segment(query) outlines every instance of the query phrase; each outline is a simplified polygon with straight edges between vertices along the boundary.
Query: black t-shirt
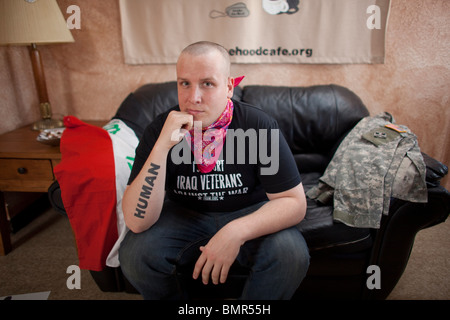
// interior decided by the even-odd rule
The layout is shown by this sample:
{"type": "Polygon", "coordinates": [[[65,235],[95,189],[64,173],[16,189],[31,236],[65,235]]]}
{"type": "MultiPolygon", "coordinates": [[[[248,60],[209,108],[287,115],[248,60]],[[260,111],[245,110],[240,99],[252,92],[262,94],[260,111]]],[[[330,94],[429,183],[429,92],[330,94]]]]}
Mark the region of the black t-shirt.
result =
{"type": "MultiPolygon", "coordinates": [[[[185,139],[170,150],[167,160],[166,189],[167,196],[172,200],[194,210],[224,212],[238,210],[267,199],[266,193],[279,193],[290,189],[301,183],[301,178],[291,152],[275,120],[263,111],[253,106],[233,100],[234,105],[233,118],[228,128],[223,149],[214,169],[208,173],[201,173],[194,162],[194,158],[189,146],[185,139]]],[[[128,183],[131,183],[140,171],[158,138],[169,112],[173,110],[179,110],[178,106],[161,114],[147,127],[137,148],[134,164],[128,183]]]]}

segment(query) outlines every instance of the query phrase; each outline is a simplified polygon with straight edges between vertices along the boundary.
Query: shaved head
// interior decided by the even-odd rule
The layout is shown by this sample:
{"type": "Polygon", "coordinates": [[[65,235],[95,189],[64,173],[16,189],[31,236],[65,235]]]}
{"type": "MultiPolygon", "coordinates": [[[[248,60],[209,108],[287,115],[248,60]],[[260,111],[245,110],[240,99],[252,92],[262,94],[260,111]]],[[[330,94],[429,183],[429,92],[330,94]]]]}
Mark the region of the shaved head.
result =
{"type": "Polygon", "coordinates": [[[188,54],[196,56],[207,54],[214,52],[218,52],[223,58],[223,64],[225,73],[227,77],[230,75],[230,58],[227,50],[222,46],[216,43],[208,41],[201,41],[192,44],[183,49],[180,55],[180,58],[184,54],[188,54]]]}

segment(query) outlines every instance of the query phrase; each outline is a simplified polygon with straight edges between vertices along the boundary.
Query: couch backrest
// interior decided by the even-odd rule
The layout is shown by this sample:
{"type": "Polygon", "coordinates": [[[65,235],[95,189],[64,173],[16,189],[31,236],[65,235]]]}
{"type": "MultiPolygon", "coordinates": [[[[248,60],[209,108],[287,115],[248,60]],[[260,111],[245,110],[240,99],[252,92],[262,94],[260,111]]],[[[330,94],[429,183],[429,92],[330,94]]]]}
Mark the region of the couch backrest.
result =
{"type": "Polygon", "coordinates": [[[347,88],[336,85],[319,85],[307,87],[284,87],[262,86],[246,86],[243,91],[242,101],[259,106],[276,119],[294,155],[299,155],[310,158],[317,154],[326,157],[323,159],[315,159],[316,163],[324,161],[328,164],[336,148],[349,131],[364,117],[368,116],[369,112],[359,97],[347,88]]]}
{"type": "MultiPolygon", "coordinates": [[[[339,144],[349,131],[364,117],[368,116],[369,112],[358,96],[348,89],[337,85],[317,85],[319,86],[301,87],[248,86],[243,88],[237,87],[233,98],[260,107],[276,119],[296,159],[297,163],[303,172],[314,171],[324,171],[339,144]]],[[[127,97],[120,106],[114,118],[122,119],[134,130],[139,138],[148,124],[160,113],[178,104],[176,82],[168,82],[166,83],[147,84],[141,87],[127,97]]]]}
{"type": "Polygon", "coordinates": [[[164,83],[154,83],[143,85],[134,92],[129,94],[120,106],[113,118],[117,118],[123,120],[126,124],[132,128],[138,137],[140,139],[146,126],[151,123],[156,116],[166,110],[178,104],[177,91],[177,87],[176,82],[168,82],[164,83]]]}

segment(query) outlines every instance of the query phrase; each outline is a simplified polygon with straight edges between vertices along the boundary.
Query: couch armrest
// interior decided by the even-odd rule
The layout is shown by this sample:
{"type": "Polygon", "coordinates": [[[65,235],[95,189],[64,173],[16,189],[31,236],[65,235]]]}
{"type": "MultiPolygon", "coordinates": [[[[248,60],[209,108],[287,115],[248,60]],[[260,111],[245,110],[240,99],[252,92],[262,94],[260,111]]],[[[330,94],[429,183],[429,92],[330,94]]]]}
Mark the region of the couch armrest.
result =
{"type": "Polygon", "coordinates": [[[67,214],[62,201],[60,185],[56,179],[50,186],[48,190],[48,194],[49,200],[53,208],[59,213],[67,217],[67,214]]]}
{"type": "Polygon", "coordinates": [[[436,187],[440,185],[440,180],[448,174],[448,167],[442,163],[435,159],[422,152],[422,154],[426,167],[426,181],[429,188],[432,187],[436,187]]]}
{"type": "Polygon", "coordinates": [[[380,229],[373,231],[375,240],[369,264],[379,266],[381,273],[381,290],[370,290],[364,287],[363,297],[367,299],[385,299],[393,289],[402,275],[407,265],[417,232],[421,230],[438,224],[443,222],[448,218],[450,211],[450,192],[440,185],[440,180],[448,174],[448,167],[424,153],[422,153],[426,167],[426,179],[428,190],[428,203],[414,203],[397,199],[391,199],[390,209],[388,215],[382,217],[380,229]]]}
{"type": "Polygon", "coordinates": [[[374,230],[375,236],[375,240],[369,265],[375,265],[379,266],[381,273],[381,290],[371,290],[364,288],[363,296],[367,299],[385,299],[393,289],[402,275],[407,265],[417,232],[421,230],[443,222],[447,219],[450,211],[450,193],[442,186],[428,188],[428,203],[414,203],[396,199],[392,199],[389,215],[382,218],[380,230],[374,230]]]}

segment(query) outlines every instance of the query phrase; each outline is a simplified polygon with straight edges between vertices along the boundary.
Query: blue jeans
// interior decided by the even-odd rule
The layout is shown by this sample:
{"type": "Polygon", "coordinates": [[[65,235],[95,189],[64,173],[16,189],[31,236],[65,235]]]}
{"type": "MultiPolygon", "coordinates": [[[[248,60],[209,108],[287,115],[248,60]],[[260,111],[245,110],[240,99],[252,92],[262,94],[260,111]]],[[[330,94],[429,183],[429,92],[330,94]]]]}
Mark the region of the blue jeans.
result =
{"type": "MultiPolygon", "coordinates": [[[[177,266],[194,265],[200,254],[199,247],[205,244],[216,232],[230,221],[253,212],[265,203],[261,203],[240,210],[228,213],[214,212],[199,212],[187,209],[166,199],[159,219],[152,227],[141,233],[128,232],[121,244],[119,255],[120,262],[123,273],[133,286],[143,295],[144,299],[186,299],[185,293],[177,278],[177,266]]],[[[250,273],[247,279],[240,299],[256,300],[281,299],[290,299],[305,276],[309,265],[309,251],[303,236],[295,226],[269,235],[246,242],[241,248],[236,260],[241,265],[250,269],[250,273]]]]}

